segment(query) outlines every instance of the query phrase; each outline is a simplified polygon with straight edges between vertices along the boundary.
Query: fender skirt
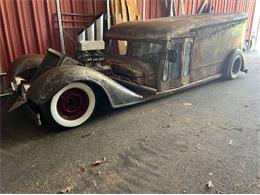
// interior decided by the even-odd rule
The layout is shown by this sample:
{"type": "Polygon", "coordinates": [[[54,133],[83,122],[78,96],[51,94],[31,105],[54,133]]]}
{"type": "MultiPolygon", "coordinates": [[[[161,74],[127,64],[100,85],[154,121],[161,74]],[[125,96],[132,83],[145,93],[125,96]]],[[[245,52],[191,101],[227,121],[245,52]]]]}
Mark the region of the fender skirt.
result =
{"type": "Polygon", "coordinates": [[[71,65],[66,65],[62,66],[56,67],[46,72],[42,75],[32,82],[27,94],[27,98],[37,105],[43,105],[51,100],[52,97],[61,89],[67,85],[73,82],[87,82],[94,83],[101,87],[104,91],[109,99],[110,103],[113,108],[117,108],[129,105],[135,104],[142,101],[143,97],[137,94],[118,83],[103,74],[92,69],[87,67],[71,65]]]}

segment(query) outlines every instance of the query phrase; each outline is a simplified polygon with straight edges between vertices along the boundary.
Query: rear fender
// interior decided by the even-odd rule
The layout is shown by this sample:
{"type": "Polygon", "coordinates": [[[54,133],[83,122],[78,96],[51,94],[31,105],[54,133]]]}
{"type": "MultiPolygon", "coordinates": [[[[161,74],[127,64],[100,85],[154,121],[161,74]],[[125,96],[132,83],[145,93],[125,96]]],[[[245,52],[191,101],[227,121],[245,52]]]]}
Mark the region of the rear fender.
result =
{"type": "Polygon", "coordinates": [[[106,76],[94,70],[87,67],[72,65],[65,65],[63,66],[56,67],[46,72],[42,75],[32,82],[27,94],[27,98],[37,105],[43,105],[51,100],[52,97],[61,89],[67,85],[74,82],[92,82],[96,84],[102,88],[106,94],[109,100],[112,107],[115,108],[121,107],[137,103],[142,101],[143,97],[137,94],[118,83],[106,76]]]}
{"type": "Polygon", "coordinates": [[[38,68],[41,63],[43,59],[43,56],[39,54],[30,54],[28,55],[24,55],[19,57],[12,62],[9,67],[7,75],[8,75],[9,79],[11,79],[11,80],[17,75],[18,75],[23,72],[29,70],[38,68]]]}
{"type": "MultiPolygon", "coordinates": [[[[240,71],[247,73],[248,71],[247,65],[246,65],[245,61],[244,52],[240,49],[233,49],[227,56],[225,59],[224,64],[225,66],[226,64],[226,63],[232,55],[234,55],[235,52],[240,54],[242,58],[242,65],[240,71]]],[[[225,67],[226,69],[226,66],[225,67]]]]}

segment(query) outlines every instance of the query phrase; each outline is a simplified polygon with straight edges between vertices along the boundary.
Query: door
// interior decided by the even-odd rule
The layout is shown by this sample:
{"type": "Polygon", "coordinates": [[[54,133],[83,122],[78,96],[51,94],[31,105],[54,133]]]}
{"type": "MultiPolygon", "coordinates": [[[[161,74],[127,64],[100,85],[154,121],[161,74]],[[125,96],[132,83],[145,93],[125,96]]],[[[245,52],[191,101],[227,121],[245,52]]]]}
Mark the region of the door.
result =
{"type": "Polygon", "coordinates": [[[193,47],[193,39],[191,38],[187,38],[183,39],[176,39],[172,40],[171,44],[171,48],[168,52],[169,72],[170,88],[177,88],[187,84],[190,82],[190,70],[192,61],[193,47]]]}

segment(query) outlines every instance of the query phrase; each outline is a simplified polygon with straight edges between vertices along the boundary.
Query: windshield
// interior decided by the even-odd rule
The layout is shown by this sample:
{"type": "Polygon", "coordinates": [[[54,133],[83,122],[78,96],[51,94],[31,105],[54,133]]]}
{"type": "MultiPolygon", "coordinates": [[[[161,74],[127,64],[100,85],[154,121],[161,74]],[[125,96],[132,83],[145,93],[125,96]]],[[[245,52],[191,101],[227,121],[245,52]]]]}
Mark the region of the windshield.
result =
{"type": "Polygon", "coordinates": [[[145,41],[135,41],[115,40],[110,40],[107,50],[108,55],[120,55],[133,57],[138,59],[152,63],[158,63],[161,61],[163,48],[161,43],[145,41]]]}
{"type": "Polygon", "coordinates": [[[136,41],[132,42],[131,52],[131,56],[141,59],[145,61],[151,62],[154,63],[154,62],[156,63],[160,62],[162,54],[162,45],[159,43],[143,42],[139,42],[136,41]]]}

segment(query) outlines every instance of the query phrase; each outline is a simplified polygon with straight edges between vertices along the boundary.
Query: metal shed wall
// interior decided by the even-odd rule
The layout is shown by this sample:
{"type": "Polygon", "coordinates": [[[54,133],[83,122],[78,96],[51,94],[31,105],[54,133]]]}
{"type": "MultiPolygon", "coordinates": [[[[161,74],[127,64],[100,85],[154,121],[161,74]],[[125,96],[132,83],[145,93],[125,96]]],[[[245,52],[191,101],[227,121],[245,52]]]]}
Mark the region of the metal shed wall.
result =
{"type": "MultiPolygon", "coordinates": [[[[59,36],[56,19],[56,5],[55,0],[0,0],[0,63],[2,71],[6,71],[11,61],[21,55],[29,53],[38,53],[45,54],[47,49],[49,47],[60,50],[59,36]]],[[[79,13],[97,16],[105,9],[105,1],[101,0],[60,0],[62,13],[79,13]]],[[[75,52],[75,45],[71,39],[75,29],[65,29],[66,33],[65,37],[65,41],[67,48],[67,53],[72,56],[75,52]]],[[[66,16],[69,21],[71,16],[66,16]]]]}
{"type": "MultiPolygon", "coordinates": [[[[7,71],[10,62],[21,55],[29,53],[38,53],[45,54],[47,48],[51,47],[58,50],[60,49],[58,29],[55,18],[56,13],[55,0],[0,0],[0,63],[2,71],[7,71]]],[[[60,0],[62,13],[79,13],[97,16],[106,9],[106,4],[105,0],[60,0]]],[[[256,0],[207,0],[214,5],[215,13],[220,12],[239,12],[244,11],[249,13],[249,17],[246,38],[250,36],[255,3],[256,0]]],[[[146,8],[146,19],[151,18],[163,17],[168,16],[168,12],[166,8],[165,0],[145,0],[146,8]]],[[[75,55],[75,43],[72,39],[72,37],[75,33],[75,29],[66,29],[65,39],[66,51],[68,55],[73,56],[75,55]]],[[[183,0],[184,6],[185,14],[192,14],[193,1],[194,2],[196,11],[204,0],[183,0]]],[[[177,7],[177,11],[178,15],[181,15],[180,0],[175,0],[177,7]]],[[[137,0],[140,15],[142,15],[142,6],[143,0],[137,0]]],[[[66,19],[71,20],[71,18],[66,19]]]]}
{"type": "MultiPolygon", "coordinates": [[[[255,7],[256,0],[175,0],[177,15],[182,15],[181,5],[181,1],[183,1],[184,7],[184,14],[186,15],[190,15],[198,12],[201,5],[204,1],[205,1],[212,4],[214,8],[213,14],[214,13],[226,13],[243,12],[247,12],[248,14],[248,21],[247,25],[246,40],[250,37],[255,7]],[[194,13],[193,12],[193,3],[195,4],[194,7],[194,13]]],[[[168,11],[166,8],[166,4],[164,0],[145,0],[146,10],[146,19],[161,17],[164,17],[169,15],[168,11]]],[[[142,13],[143,0],[138,0],[138,3],[139,13],[142,13]]]]}

